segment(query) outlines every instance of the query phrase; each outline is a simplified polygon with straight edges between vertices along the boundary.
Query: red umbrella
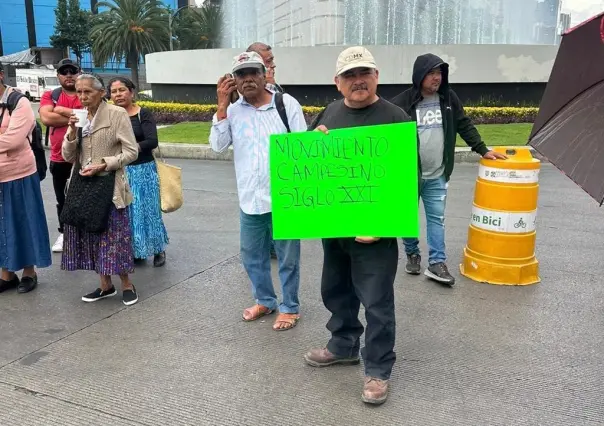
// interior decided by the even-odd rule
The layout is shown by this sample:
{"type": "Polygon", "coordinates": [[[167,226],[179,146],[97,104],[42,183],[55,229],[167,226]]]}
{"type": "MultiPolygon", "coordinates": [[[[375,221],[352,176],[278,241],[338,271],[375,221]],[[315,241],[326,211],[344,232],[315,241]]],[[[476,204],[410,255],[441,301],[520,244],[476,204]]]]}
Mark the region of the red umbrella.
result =
{"type": "Polygon", "coordinates": [[[604,201],[604,11],[563,34],[552,71],[541,102],[540,109],[529,138],[529,144],[602,205],[604,201]]]}

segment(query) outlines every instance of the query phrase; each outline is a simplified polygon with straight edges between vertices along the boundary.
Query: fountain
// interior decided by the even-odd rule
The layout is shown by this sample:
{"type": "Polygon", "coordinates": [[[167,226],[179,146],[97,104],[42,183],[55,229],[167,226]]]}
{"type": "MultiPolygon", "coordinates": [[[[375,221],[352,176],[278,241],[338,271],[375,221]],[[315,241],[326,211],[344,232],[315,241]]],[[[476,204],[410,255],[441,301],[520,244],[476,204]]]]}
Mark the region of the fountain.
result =
{"type": "MultiPolygon", "coordinates": [[[[538,0],[223,0],[225,32],[221,47],[246,48],[251,42],[260,40],[275,46],[365,45],[438,44],[534,44],[533,28],[540,20],[535,14],[538,0]]],[[[559,0],[545,0],[558,9],[559,0]]]]}

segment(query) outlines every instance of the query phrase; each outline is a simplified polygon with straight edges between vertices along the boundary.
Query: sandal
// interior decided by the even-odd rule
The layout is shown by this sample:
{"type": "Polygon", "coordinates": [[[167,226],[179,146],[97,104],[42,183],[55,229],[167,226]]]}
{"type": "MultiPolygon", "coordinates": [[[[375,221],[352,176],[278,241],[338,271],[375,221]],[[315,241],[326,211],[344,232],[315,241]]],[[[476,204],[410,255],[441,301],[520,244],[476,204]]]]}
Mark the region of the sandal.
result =
{"type": "Polygon", "coordinates": [[[244,321],[248,322],[250,321],[254,321],[266,315],[269,315],[273,313],[273,310],[266,307],[262,305],[257,304],[253,306],[244,310],[242,317],[244,321]],[[246,313],[251,314],[247,319],[246,317],[246,313]]]}
{"type": "Polygon", "coordinates": [[[295,327],[300,319],[300,315],[296,313],[297,314],[285,313],[279,313],[273,325],[273,330],[278,331],[284,331],[289,330],[295,327]],[[284,327],[278,327],[283,324],[287,325],[284,327]]]}

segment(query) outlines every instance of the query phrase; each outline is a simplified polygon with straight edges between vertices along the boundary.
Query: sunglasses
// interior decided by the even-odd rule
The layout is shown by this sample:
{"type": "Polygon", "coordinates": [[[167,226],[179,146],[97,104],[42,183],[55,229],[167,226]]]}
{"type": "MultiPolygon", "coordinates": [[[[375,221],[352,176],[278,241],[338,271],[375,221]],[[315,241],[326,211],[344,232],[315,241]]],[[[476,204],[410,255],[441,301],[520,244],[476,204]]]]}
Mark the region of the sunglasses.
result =
{"type": "Polygon", "coordinates": [[[61,75],[64,76],[71,74],[72,75],[77,75],[79,72],[80,71],[74,68],[68,67],[66,68],[61,69],[57,72],[61,75]]]}

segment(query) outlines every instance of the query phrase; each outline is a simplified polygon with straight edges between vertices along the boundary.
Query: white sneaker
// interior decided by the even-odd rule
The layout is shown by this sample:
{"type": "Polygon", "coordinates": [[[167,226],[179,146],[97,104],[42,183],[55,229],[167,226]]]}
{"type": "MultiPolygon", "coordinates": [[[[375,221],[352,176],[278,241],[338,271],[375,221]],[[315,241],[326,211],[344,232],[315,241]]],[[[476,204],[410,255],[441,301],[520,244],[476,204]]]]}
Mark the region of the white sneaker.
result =
{"type": "Polygon", "coordinates": [[[56,241],[52,247],[52,252],[57,253],[59,253],[63,251],[63,248],[64,238],[63,234],[59,234],[59,236],[56,241]]]}

